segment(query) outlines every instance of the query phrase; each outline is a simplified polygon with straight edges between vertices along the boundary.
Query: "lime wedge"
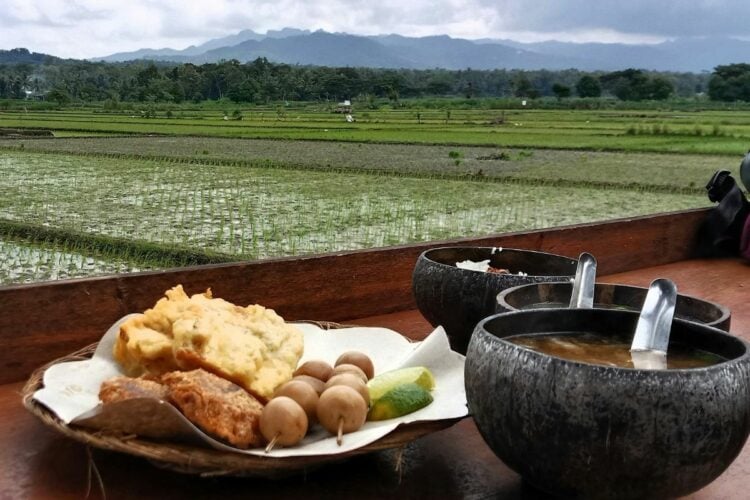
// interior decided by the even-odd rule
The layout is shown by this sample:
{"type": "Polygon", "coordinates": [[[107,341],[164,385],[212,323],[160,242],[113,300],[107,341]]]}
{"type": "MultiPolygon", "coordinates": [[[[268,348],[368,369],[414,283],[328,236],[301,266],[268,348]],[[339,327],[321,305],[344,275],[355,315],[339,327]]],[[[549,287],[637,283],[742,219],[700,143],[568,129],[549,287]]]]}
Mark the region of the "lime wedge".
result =
{"type": "Polygon", "coordinates": [[[426,367],[420,366],[397,369],[379,374],[367,382],[371,401],[375,401],[396,387],[406,384],[413,383],[418,385],[429,392],[435,385],[435,381],[431,372],[426,367]]]}
{"type": "Polygon", "coordinates": [[[367,420],[374,421],[385,420],[399,417],[409,414],[430,404],[433,400],[431,393],[423,387],[415,383],[407,383],[393,388],[371,404],[367,420]]]}

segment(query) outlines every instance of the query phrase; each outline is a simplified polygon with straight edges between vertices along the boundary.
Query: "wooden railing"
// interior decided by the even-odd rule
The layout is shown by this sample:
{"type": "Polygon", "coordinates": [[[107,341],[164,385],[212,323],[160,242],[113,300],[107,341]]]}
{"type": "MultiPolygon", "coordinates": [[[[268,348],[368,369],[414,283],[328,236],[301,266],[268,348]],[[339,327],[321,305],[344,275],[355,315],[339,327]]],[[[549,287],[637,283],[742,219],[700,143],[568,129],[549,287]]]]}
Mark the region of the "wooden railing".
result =
{"type": "Polygon", "coordinates": [[[417,256],[428,248],[447,245],[497,246],[538,250],[575,257],[585,250],[597,256],[599,273],[608,274],[683,260],[692,256],[697,230],[706,215],[706,209],[696,210],[533,231],[503,234],[478,238],[424,243],[394,247],[272,260],[201,266],[162,271],[14,286],[0,287],[0,384],[23,380],[35,367],[97,340],[109,326],[121,316],[149,308],[168,288],[181,283],[189,293],[197,293],[210,287],[215,295],[239,304],[259,303],[273,308],[288,320],[307,319],[342,321],[415,308],[411,290],[411,275],[417,256]]]}

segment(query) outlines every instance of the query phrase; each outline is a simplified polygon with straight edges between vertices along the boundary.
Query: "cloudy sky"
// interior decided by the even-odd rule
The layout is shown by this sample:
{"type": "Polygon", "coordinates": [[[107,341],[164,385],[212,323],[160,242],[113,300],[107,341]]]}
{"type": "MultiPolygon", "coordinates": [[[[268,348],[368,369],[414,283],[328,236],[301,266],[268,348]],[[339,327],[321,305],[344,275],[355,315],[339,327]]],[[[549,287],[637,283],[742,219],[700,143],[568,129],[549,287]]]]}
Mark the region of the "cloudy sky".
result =
{"type": "Polygon", "coordinates": [[[0,0],[0,49],[19,47],[64,57],[87,58],[143,48],[181,48],[248,29],[261,33],[285,27],[369,35],[395,33],[410,36],[443,34],[463,38],[507,38],[523,41],[557,40],[583,42],[653,43],[681,36],[749,36],[750,0],[375,0],[17,0],[0,0]]]}

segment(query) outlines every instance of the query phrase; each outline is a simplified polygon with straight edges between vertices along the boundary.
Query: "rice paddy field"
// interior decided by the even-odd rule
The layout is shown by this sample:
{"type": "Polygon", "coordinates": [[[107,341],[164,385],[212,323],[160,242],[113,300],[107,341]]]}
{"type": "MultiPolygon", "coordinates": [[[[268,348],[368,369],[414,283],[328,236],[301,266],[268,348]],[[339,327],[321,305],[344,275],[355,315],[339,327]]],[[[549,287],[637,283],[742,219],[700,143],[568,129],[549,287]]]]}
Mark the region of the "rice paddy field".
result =
{"type": "Polygon", "coordinates": [[[0,285],[159,269],[180,266],[359,249],[531,229],[708,206],[703,186],[716,169],[735,170],[750,142],[750,113],[722,111],[676,115],[664,112],[534,111],[461,110],[421,112],[417,121],[413,110],[361,113],[354,124],[346,124],[340,115],[306,110],[297,117],[293,112],[243,111],[243,121],[226,121],[214,112],[187,112],[174,118],[146,118],[75,110],[26,113],[0,112],[0,127],[53,130],[54,138],[3,138],[0,146],[0,285]]]}
{"type": "Polygon", "coordinates": [[[249,140],[203,137],[166,136],[162,137],[82,137],[66,139],[0,140],[0,151],[60,153],[79,156],[118,159],[133,159],[176,162],[191,164],[250,166],[274,168],[311,169],[332,172],[369,172],[401,176],[460,179],[485,177],[491,180],[543,183],[582,185],[675,191],[680,189],[701,193],[708,178],[716,169],[731,169],[738,165],[742,155],[695,155],[667,153],[608,152],[581,150],[562,150],[454,145],[382,144],[326,141],[249,140]]]}
{"type": "Polygon", "coordinates": [[[586,149],[609,151],[696,153],[701,154],[743,154],[750,139],[750,112],[729,110],[695,111],[625,110],[471,109],[438,110],[434,109],[379,109],[354,112],[356,122],[348,123],[342,114],[330,113],[330,105],[309,105],[302,107],[264,107],[236,108],[243,120],[230,120],[230,111],[184,109],[166,112],[157,112],[155,117],[145,117],[141,111],[132,110],[109,113],[90,109],[53,111],[0,111],[0,127],[54,130],[57,134],[152,134],[265,139],[342,141],[354,142],[479,145],[529,148],[586,149]]]}
{"type": "Polygon", "coordinates": [[[81,247],[48,244],[48,243],[32,244],[21,239],[2,237],[0,241],[0,254],[2,258],[0,265],[0,274],[3,284],[33,282],[41,280],[51,280],[78,278],[98,274],[112,274],[159,269],[159,264],[140,263],[137,259],[130,259],[116,254],[108,255],[101,255],[81,247]]]}

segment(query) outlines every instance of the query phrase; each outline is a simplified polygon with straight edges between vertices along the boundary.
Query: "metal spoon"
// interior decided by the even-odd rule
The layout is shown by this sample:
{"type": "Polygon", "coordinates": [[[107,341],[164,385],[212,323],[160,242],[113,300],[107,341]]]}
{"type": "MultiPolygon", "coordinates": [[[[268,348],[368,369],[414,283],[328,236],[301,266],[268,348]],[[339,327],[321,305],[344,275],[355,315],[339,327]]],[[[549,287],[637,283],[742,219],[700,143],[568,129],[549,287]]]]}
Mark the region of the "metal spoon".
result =
{"type": "Polygon", "coordinates": [[[666,357],[671,327],[674,314],[677,294],[677,287],[670,279],[657,279],[652,282],[647,293],[639,318],[631,346],[631,356],[635,369],[667,369],[666,357]]]}
{"type": "Polygon", "coordinates": [[[569,308],[583,308],[590,309],[593,307],[597,262],[593,255],[586,252],[582,252],[579,257],[575,278],[573,285],[569,308]]]}

